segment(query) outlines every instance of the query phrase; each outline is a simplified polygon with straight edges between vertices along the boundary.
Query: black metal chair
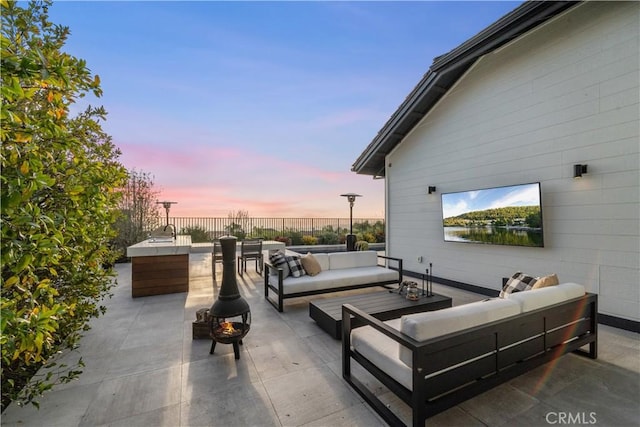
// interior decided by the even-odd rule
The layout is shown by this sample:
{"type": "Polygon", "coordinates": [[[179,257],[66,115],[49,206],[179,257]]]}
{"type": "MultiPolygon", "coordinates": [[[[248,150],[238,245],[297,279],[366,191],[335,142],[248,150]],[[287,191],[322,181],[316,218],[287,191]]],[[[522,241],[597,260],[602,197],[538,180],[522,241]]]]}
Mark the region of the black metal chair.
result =
{"type": "Polygon", "coordinates": [[[216,270],[216,263],[220,262],[221,263],[223,259],[222,258],[222,248],[220,242],[217,240],[213,241],[212,258],[212,264],[213,278],[215,282],[216,270]]]}
{"type": "Polygon", "coordinates": [[[262,276],[263,266],[262,240],[245,240],[241,242],[240,254],[238,257],[238,272],[241,277],[246,270],[247,260],[254,260],[256,272],[262,276]]]}

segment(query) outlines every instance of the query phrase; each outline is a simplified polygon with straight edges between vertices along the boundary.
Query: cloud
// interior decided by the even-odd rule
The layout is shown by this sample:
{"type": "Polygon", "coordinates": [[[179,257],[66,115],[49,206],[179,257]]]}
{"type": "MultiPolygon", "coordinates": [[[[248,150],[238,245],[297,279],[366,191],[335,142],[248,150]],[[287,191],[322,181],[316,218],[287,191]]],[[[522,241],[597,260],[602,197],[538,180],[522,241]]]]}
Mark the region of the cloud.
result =
{"type": "Polygon", "coordinates": [[[214,146],[192,144],[185,146],[167,146],[147,144],[119,143],[123,153],[121,160],[127,168],[151,173],[161,199],[168,199],[179,202],[171,209],[171,216],[226,216],[228,212],[236,210],[248,210],[252,216],[273,216],[296,217],[302,216],[331,217],[347,215],[346,202],[338,195],[347,191],[353,191],[370,196],[358,200],[357,215],[369,217],[383,217],[384,183],[346,171],[330,170],[314,164],[313,158],[306,156],[281,157],[273,155],[266,155],[243,147],[214,146]]]}
{"type": "Polygon", "coordinates": [[[490,208],[497,208],[507,206],[520,206],[539,205],[539,193],[537,185],[528,185],[528,186],[510,191],[502,197],[496,200],[491,204],[490,208]]]}
{"type": "Polygon", "coordinates": [[[454,204],[443,204],[443,217],[445,218],[454,217],[469,211],[469,206],[465,200],[460,199],[454,204]]]}

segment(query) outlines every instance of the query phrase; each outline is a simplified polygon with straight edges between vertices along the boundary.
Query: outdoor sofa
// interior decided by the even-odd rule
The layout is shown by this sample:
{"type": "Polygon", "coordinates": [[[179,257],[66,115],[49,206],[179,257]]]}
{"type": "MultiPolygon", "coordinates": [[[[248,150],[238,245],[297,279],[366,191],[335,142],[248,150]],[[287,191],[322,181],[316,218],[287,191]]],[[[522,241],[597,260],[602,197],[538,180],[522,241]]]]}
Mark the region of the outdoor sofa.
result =
{"type": "Polygon", "coordinates": [[[564,284],[510,294],[507,298],[494,298],[435,311],[408,315],[382,322],[350,305],[344,305],[342,310],[343,377],[391,426],[404,425],[402,421],[353,371],[351,362],[356,362],[411,407],[413,426],[424,426],[427,418],[573,350],[597,359],[597,295],[585,293],[584,286],[573,283],[564,284]],[[361,327],[351,328],[356,320],[365,324],[361,327]],[[589,346],[588,352],[580,347],[589,346]]]}
{"type": "Polygon", "coordinates": [[[290,255],[286,263],[274,264],[273,255],[269,257],[269,261],[265,261],[264,287],[265,299],[279,311],[283,312],[285,299],[368,287],[396,284],[400,285],[403,275],[403,264],[402,259],[379,255],[374,251],[355,251],[328,253],[308,254],[304,256],[287,251],[290,255]],[[309,268],[300,277],[293,277],[294,272],[299,273],[302,267],[298,265],[310,259],[315,260],[313,273],[309,268]],[[381,259],[384,265],[377,264],[381,259]]]}

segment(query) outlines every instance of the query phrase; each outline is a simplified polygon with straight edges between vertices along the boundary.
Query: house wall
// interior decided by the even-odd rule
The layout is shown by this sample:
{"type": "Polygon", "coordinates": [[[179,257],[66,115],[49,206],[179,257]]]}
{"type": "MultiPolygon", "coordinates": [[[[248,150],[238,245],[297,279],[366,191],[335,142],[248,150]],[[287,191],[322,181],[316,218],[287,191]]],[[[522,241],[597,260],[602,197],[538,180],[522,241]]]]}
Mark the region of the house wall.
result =
{"type": "Polygon", "coordinates": [[[640,2],[588,2],[571,10],[481,59],[454,87],[386,159],[388,254],[404,258],[406,270],[423,274],[431,261],[435,276],[496,290],[501,289],[501,279],[519,270],[536,276],[557,273],[562,282],[576,282],[599,294],[599,312],[634,321],[640,320],[640,178],[639,167],[640,91],[639,56],[640,2]],[[534,182],[541,182],[545,248],[531,248],[443,242],[441,193],[534,182]],[[588,173],[581,179],[573,179],[573,164],[588,164],[588,173]],[[437,187],[437,194],[427,195],[428,185],[437,187]]]}

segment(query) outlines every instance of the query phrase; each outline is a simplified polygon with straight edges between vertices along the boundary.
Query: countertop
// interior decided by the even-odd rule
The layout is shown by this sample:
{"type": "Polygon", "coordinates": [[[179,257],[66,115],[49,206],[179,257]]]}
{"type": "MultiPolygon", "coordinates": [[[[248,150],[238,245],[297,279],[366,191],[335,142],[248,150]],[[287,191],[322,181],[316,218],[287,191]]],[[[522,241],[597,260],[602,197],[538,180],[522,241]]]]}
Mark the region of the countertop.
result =
{"type": "Polygon", "coordinates": [[[175,240],[173,239],[160,238],[154,239],[148,239],[131,246],[127,248],[127,257],[150,256],[183,255],[182,254],[190,254],[192,244],[190,235],[178,235],[175,240]]]}

